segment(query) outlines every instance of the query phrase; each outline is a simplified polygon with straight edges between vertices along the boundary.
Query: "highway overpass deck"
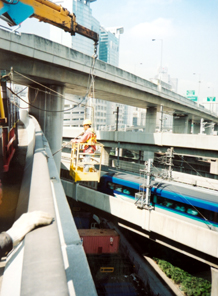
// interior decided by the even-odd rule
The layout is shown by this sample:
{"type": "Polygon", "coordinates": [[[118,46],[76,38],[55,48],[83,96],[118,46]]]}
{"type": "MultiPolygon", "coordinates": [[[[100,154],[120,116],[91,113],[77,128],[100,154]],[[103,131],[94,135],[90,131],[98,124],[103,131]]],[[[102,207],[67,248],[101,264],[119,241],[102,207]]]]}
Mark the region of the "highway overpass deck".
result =
{"type": "MultiPolygon", "coordinates": [[[[66,92],[81,96],[85,96],[87,89],[87,84],[92,62],[92,57],[41,37],[23,33],[19,35],[0,29],[0,36],[1,40],[0,47],[0,70],[5,70],[9,73],[12,66],[14,70],[13,77],[14,82],[25,85],[32,85],[36,81],[44,85],[56,85],[63,86],[66,92]]],[[[174,113],[180,116],[189,114],[196,120],[202,118],[218,123],[217,115],[213,114],[202,106],[178,94],[164,88],[160,90],[157,85],[124,70],[98,60],[97,59],[94,70],[95,82],[95,97],[101,99],[115,102],[142,108],[149,108],[154,107],[159,109],[161,105],[166,110],[170,110],[174,113]]]]}
{"type": "MultiPolygon", "coordinates": [[[[182,134],[168,133],[158,132],[154,133],[138,132],[112,131],[97,131],[97,137],[98,141],[103,143],[105,147],[115,148],[116,147],[122,148],[130,150],[141,151],[160,152],[165,153],[167,149],[173,147],[176,154],[188,155],[192,155],[198,157],[203,157],[213,159],[218,159],[218,136],[202,134],[182,134]]],[[[63,138],[67,140],[75,137],[81,133],[82,128],[72,128],[64,127],[63,132],[63,138]]]]}

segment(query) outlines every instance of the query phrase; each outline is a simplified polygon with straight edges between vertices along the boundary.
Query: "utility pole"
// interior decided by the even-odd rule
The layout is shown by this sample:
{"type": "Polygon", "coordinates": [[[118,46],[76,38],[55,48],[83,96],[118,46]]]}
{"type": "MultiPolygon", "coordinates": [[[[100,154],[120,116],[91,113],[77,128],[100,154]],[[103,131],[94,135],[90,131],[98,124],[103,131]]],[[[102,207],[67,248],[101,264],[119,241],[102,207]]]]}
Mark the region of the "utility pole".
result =
{"type": "MultiPolygon", "coordinates": [[[[119,107],[117,107],[117,111],[112,112],[115,113],[116,113],[116,131],[118,131],[118,126],[119,112],[119,107]]],[[[120,142],[118,142],[117,155],[117,166],[119,169],[119,156],[120,146],[120,142]]]]}
{"type": "Polygon", "coordinates": [[[112,112],[115,113],[116,113],[116,131],[118,131],[118,126],[119,112],[119,107],[117,107],[117,111],[112,112]]]}
{"type": "Polygon", "coordinates": [[[167,149],[166,156],[167,156],[167,160],[166,165],[168,165],[169,166],[168,171],[168,179],[171,180],[172,178],[172,173],[173,159],[174,155],[173,157],[173,150],[174,150],[172,146],[171,148],[167,149]]]}

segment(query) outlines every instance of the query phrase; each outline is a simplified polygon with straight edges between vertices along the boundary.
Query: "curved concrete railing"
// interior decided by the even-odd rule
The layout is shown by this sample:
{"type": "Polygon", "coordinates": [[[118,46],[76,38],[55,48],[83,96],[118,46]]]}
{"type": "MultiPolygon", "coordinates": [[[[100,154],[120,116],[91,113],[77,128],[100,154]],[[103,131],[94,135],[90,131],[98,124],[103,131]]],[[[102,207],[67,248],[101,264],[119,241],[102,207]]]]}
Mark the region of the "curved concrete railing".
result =
{"type": "Polygon", "coordinates": [[[38,123],[34,118],[26,116],[23,120],[25,124],[29,139],[24,176],[21,188],[16,215],[16,219],[24,212],[29,212],[37,210],[48,212],[55,218],[54,222],[49,226],[38,228],[28,234],[23,241],[8,256],[3,279],[1,295],[3,296],[14,295],[50,295],[54,296],[73,295],[87,295],[88,290],[90,295],[97,295],[88,264],[72,215],[70,211],[62,185],[47,141],[38,123]]]}

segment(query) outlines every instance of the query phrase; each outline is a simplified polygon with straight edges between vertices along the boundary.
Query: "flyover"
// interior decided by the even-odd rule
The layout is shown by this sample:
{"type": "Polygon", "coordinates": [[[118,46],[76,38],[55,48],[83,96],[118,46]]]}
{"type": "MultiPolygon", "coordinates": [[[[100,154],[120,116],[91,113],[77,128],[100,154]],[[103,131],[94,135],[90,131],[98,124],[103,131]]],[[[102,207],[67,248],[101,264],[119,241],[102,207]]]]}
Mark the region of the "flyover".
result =
{"type": "MultiPolygon", "coordinates": [[[[5,70],[9,72],[12,66],[15,71],[13,79],[17,84],[30,85],[34,82],[15,73],[18,72],[44,85],[57,85],[65,87],[65,92],[83,96],[86,94],[88,77],[92,63],[92,57],[41,37],[34,35],[22,33],[21,35],[16,34],[0,29],[0,70],[5,70]]],[[[218,118],[216,114],[213,114],[202,106],[178,94],[164,88],[159,91],[158,86],[151,82],[99,60],[96,60],[94,71],[95,81],[95,92],[96,98],[142,108],[158,108],[161,106],[177,114],[190,114],[197,119],[202,118],[218,123],[218,118]]]]}
{"type": "MultiPolygon", "coordinates": [[[[53,152],[57,151],[61,146],[61,142],[63,121],[63,117],[64,103],[64,93],[70,93],[84,97],[87,91],[87,86],[93,60],[93,58],[72,49],[38,36],[30,34],[23,34],[19,35],[0,29],[0,70],[6,70],[7,74],[13,66],[13,71],[11,77],[14,83],[30,86],[29,93],[29,101],[33,101],[30,106],[30,113],[36,117],[43,130],[53,152]]],[[[156,114],[159,109],[172,112],[178,129],[185,125],[188,129],[191,123],[198,125],[202,117],[204,120],[218,124],[218,117],[202,106],[190,100],[164,88],[160,90],[157,85],[130,73],[101,61],[97,59],[94,67],[95,85],[95,97],[101,99],[147,109],[146,120],[146,132],[151,133],[155,131],[156,124],[156,114]]],[[[60,163],[60,153],[55,155],[55,160],[58,167],[60,163]]]]}

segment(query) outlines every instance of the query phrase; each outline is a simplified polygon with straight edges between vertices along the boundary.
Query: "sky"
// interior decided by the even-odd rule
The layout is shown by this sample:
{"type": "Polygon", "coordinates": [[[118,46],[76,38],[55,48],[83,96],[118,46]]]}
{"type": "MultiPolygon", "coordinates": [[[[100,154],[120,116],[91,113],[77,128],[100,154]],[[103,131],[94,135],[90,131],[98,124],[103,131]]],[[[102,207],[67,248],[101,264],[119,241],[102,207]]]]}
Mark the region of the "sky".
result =
{"type": "Polygon", "coordinates": [[[196,96],[200,91],[200,102],[207,102],[207,97],[216,96],[218,101],[218,0],[126,0],[98,0],[91,4],[93,16],[98,19],[103,27],[113,27],[120,26],[124,27],[124,34],[120,36],[120,60],[119,67],[144,78],[149,79],[158,73],[162,58],[162,66],[167,70],[169,75],[173,78],[178,78],[178,92],[182,95],[186,96],[186,90],[195,90],[196,96]],[[151,40],[156,38],[156,42],[151,40]]]}
{"type": "MultiPolygon", "coordinates": [[[[120,52],[119,67],[125,70],[148,80],[158,74],[162,59],[162,66],[167,71],[171,78],[178,78],[178,93],[186,97],[186,90],[194,90],[196,95],[200,98],[199,102],[209,106],[206,102],[208,97],[215,97],[218,104],[218,0],[113,0],[97,0],[91,4],[92,14],[100,23],[104,27],[124,27],[124,33],[120,37],[120,52]]],[[[45,25],[43,25],[36,20],[30,19],[24,22],[22,26],[22,32],[27,28],[30,33],[31,27],[36,29],[40,32],[45,31],[45,25]]]]}

